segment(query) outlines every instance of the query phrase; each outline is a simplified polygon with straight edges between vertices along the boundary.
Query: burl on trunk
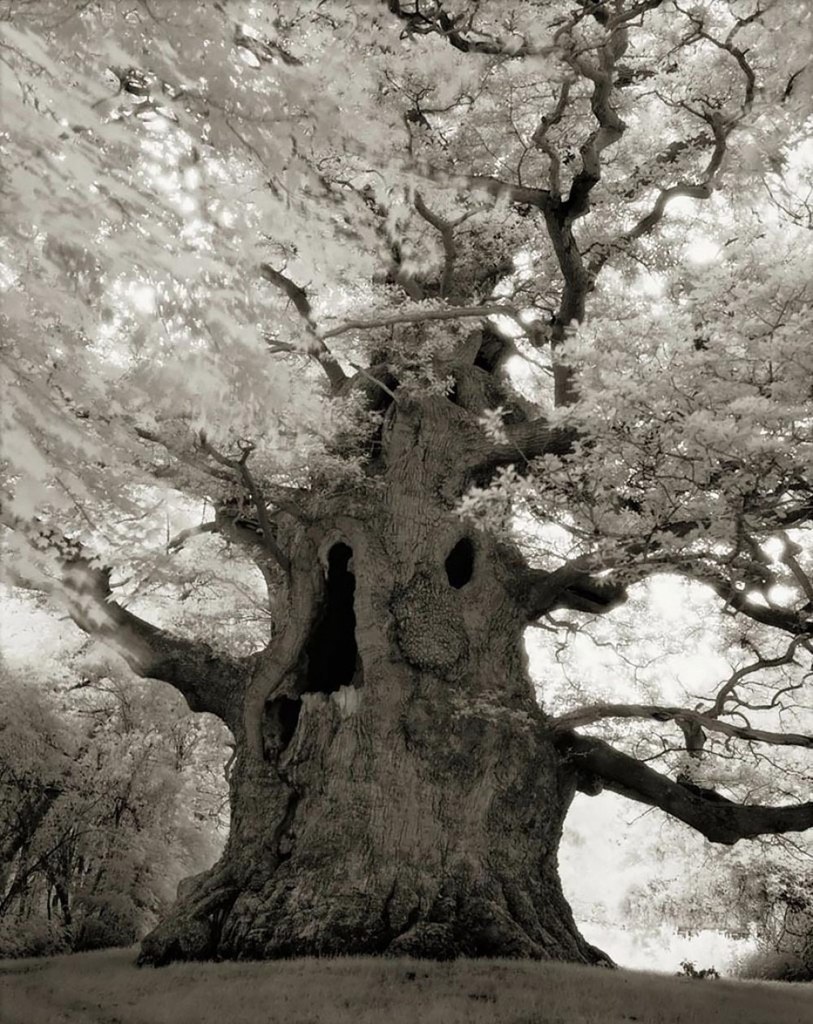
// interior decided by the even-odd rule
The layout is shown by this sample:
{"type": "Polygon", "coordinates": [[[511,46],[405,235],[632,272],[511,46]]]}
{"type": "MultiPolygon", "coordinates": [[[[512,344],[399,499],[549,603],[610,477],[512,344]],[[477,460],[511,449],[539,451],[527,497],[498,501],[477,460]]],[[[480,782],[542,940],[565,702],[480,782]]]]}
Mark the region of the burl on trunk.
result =
{"type": "Polygon", "coordinates": [[[451,508],[477,440],[469,418],[444,398],[429,398],[392,407],[385,423],[386,462],[359,499],[337,498],[287,539],[290,574],[285,623],[267,650],[255,656],[243,686],[235,685],[231,721],[237,749],[231,774],[232,832],[222,859],[210,872],[185,882],[171,915],[144,940],[141,962],[162,963],[172,959],[386,953],[445,958],[460,955],[517,956],[599,963],[607,958],[580,937],[558,881],[557,846],[576,781],[546,731],[526,669],[521,636],[528,619],[516,598],[515,555],[484,533],[468,530],[451,508]]]}

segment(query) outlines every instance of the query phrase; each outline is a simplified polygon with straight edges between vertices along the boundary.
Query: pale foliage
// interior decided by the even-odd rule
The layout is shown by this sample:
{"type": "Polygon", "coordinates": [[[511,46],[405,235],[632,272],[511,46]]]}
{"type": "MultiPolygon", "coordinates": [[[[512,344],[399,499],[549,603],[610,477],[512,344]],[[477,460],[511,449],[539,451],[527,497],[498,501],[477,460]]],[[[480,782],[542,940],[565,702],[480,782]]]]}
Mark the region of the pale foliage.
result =
{"type": "Polygon", "coordinates": [[[40,678],[29,668],[25,678],[5,670],[0,681],[0,808],[0,958],[131,943],[173,899],[179,879],[207,867],[223,844],[225,785],[222,774],[224,732],[210,716],[190,716],[171,693],[113,674],[98,655],[81,657],[61,681],[40,678]]]}
{"type": "MultiPolygon", "coordinates": [[[[555,713],[588,699],[707,700],[748,660],[781,657],[784,642],[761,626],[711,617],[709,589],[809,627],[813,569],[809,524],[813,487],[811,232],[810,9],[804,1],[752,5],[740,0],[632,4],[627,51],[614,69],[623,132],[606,147],[576,234],[592,279],[581,322],[554,323],[562,286],[562,266],[530,199],[582,189],[595,140],[591,80],[580,61],[604,43],[599,18],[575,17],[571,0],[540,4],[460,0],[454,30],[436,31],[441,5],[427,2],[422,23],[370,2],[202,3],[37,1],[6,4],[2,32],[4,211],[0,248],[3,496],[5,521],[53,521],[113,567],[115,597],[165,624],[242,654],[263,645],[271,630],[276,578],[266,578],[222,535],[173,540],[224,506],[235,522],[247,512],[244,491],[226,459],[245,454],[272,507],[284,487],[350,493],[359,483],[381,419],[353,395],[328,393],[319,361],[326,339],[341,370],[372,372],[383,347],[403,395],[452,394],[447,364],[472,323],[445,312],[497,302],[508,310],[489,319],[515,338],[517,354],[507,367],[517,390],[556,426],[581,432],[569,455],[517,456],[461,499],[459,513],[516,540],[534,567],[554,568],[570,558],[627,586],[668,571],[695,582],[659,593],[660,582],[635,590],[627,608],[548,649],[544,699],[555,713]],[[563,334],[555,358],[574,369],[579,401],[555,410],[550,385],[554,359],[546,339],[558,326],[563,334]],[[258,271],[263,263],[278,269],[308,295],[308,313],[258,271]],[[715,671],[676,678],[688,647],[713,659],[715,671]],[[454,43],[463,28],[482,51],[454,43]],[[454,224],[454,257],[443,228],[454,224]]],[[[763,725],[809,729],[809,675],[791,662],[740,686],[738,710],[763,725]],[[771,701],[788,684],[793,701],[771,701]]],[[[771,766],[754,754],[727,761],[728,744],[711,740],[702,781],[741,796],[805,796],[792,755],[771,766]]],[[[601,727],[639,754],[679,767],[678,730],[647,733],[625,725],[601,727]]],[[[6,567],[57,591],[55,559],[11,538],[6,567]]],[[[510,437],[510,411],[499,406],[481,416],[484,434],[496,444],[510,437]]],[[[111,737],[107,755],[128,775],[138,742],[111,737]]],[[[44,725],[17,735],[21,764],[49,734],[44,725]]]]}

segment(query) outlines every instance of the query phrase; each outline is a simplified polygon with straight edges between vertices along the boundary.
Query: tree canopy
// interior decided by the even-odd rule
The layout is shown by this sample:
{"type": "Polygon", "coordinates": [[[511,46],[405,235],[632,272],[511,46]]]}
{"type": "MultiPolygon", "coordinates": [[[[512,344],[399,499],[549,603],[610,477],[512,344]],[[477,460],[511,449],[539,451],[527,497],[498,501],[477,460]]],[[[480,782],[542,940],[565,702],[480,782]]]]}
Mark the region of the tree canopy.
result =
{"type": "MultiPolygon", "coordinates": [[[[644,634],[655,580],[673,609],[674,635],[640,641],[636,672],[614,663],[618,677],[540,688],[547,726],[586,792],[607,788],[662,809],[716,842],[810,829],[810,658],[813,653],[813,284],[812,14],[805,0],[550,0],[370,0],[235,2],[9,0],[2,7],[4,213],[0,246],[3,332],[3,504],[8,582],[50,594],[82,628],[115,647],[135,672],[175,684],[191,706],[246,729],[296,660],[286,622],[304,610],[316,585],[290,537],[338,510],[350,521],[396,481],[407,428],[437,467],[436,499],[487,543],[515,608],[567,658],[579,635],[623,650],[644,634]],[[729,671],[677,690],[642,664],[693,651],[699,607],[728,649],[729,671]],[[431,445],[409,418],[440,416],[431,445]],[[277,658],[267,676],[257,670],[260,649],[277,658]],[[771,780],[760,790],[754,766],[771,780]]],[[[467,585],[476,542],[463,538],[444,563],[451,588],[467,585]]],[[[400,613],[397,595],[391,606],[409,662],[407,626],[431,634],[430,620],[400,613]]],[[[441,648],[426,664],[442,676],[464,657],[441,648]]]]}

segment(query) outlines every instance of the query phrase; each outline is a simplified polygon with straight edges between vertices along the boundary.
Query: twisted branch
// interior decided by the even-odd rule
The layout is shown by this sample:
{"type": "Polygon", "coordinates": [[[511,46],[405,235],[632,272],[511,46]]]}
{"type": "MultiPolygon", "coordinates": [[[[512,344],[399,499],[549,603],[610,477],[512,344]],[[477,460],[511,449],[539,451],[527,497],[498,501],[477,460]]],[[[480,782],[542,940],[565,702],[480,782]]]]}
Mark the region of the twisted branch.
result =
{"type": "MultiPolygon", "coordinates": [[[[623,796],[662,810],[698,831],[711,841],[731,845],[741,839],[767,834],[780,834],[792,831],[803,831],[813,826],[813,801],[787,806],[742,805],[718,796],[711,797],[662,775],[637,759],[623,753],[599,739],[581,736],[572,732],[560,732],[556,744],[580,775],[600,780],[606,788],[623,796]]],[[[590,789],[594,794],[597,790],[594,784],[590,789]]]]}

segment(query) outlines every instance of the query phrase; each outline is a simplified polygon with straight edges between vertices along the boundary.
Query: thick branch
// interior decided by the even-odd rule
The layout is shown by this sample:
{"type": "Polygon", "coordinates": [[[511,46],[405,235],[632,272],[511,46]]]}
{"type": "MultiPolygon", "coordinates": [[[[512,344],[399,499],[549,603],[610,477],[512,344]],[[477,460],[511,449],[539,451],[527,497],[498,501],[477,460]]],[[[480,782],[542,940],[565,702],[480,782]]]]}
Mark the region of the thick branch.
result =
{"type": "Polygon", "coordinates": [[[693,723],[705,729],[739,739],[778,745],[798,746],[813,749],[813,735],[781,733],[732,724],[718,719],[709,714],[685,708],[651,705],[597,703],[575,709],[553,719],[550,724],[554,730],[568,730],[606,719],[623,719],[638,718],[659,721],[673,721],[677,723],[693,723]]]}
{"type": "Polygon", "coordinates": [[[738,589],[735,584],[725,578],[702,573],[698,574],[686,573],[690,578],[696,579],[707,584],[725,601],[727,606],[755,621],[794,635],[808,638],[813,637],[813,611],[806,608],[796,610],[758,604],[749,599],[747,591],[738,589]]]}
{"type": "MultiPolygon", "coordinates": [[[[582,323],[585,315],[586,298],[594,279],[586,267],[573,231],[573,224],[589,212],[591,192],[601,179],[603,151],[621,139],[626,127],[612,103],[616,62],[627,48],[627,31],[624,23],[610,21],[606,41],[598,50],[596,64],[576,50],[572,41],[565,58],[575,72],[592,82],[591,109],[597,125],[580,148],[580,167],[573,179],[567,198],[563,200],[556,199],[545,207],[545,222],[563,279],[563,290],[550,335],[554,376],[554,400],[557,407],[571,405],[577,398],[573,368],[557,359],[557,351],[566,340],[571,323],[582,323]]],[[[563,89],[559,103],[567,103],[567,94],[563,89]]],[[[545,128],[543,123],[541,137],[543,141],[545,128]]]]}
{"type": "Polygon", "coordinates": [[[309,299],[304,290],[283,274],[264,262],[260,267],[261,274],[270,283],[285,294],[305,323],[310,340],[306,353],[319,362],[326,374],[334,391],[338,390],[346,380],[346,376],[340,365],[321,337],[317,334],[309,299]]]}
{"type": "Polygon", "coordinates": [[[369,319],[353,319],[322,333],[321,338],[330,338],[354,330],[367,330],[400,324],[482,317],[502,315],[514,318],[518,317],[520,311],[514,306],[507,304],[491,304],[466,307],[436,308],[395,314],[369,319]]]}
{"type": "Polygon", "coordinates": [[[466,175],[436,168],[424,162],[414,165],[410,165],[410,169],[418,173],[426,179],[442,186],[454,187],[471,192],[483,192],[501,201],[506,201],[522,206],[530,206],[543,211],[549,206],[552,199],[550,190],[509,183],[490,175],[466,175]]]}
{"type": "Polygon", "coordinates": [[[494,442],[483,431],[479,443],[475,440],[468,450],[474,467],[479,471],[520,462],[527,462],[536,457],[548,454],[565,455],[569,453],[578,436],[576,431],[570,428],[552,427],[546,418],[538,418],[529,421],[505,425],[502,431],[505,440],[494,442]]]}
{"type": "Polygon", "coordinates": [[[567,200],[563,205],[563,214],[571,222],[589,212],[589,194],[601,178],[601,157],[604,150],[619,141],[627,127],[612,105],[613,77],[617,60],[627,50],[627,32],[623,25],[617,25],[609,29],[607,41],[598,49],[598,64],[593,64],[585,57],[573,51],[566,56],[568,63],[585,78],[592,81],[591,109],[597,124],[580,148],[581,167],[574,177],[567,200]]]}
{"type": "Polygon", "coordinates": [[[80,628],[117,650],[136,674],[170,683],[181,692],[191,710],[212,712],[229,725],[235,720],[243,671],[238,661],[215,653],[208,644],[177,637],[145,621],[110,599],[109,578],[106,570],[95,568],[84,558],[68,563],[63,574],[64,590],[70,616],[80,628]]]}
{"type": "Polygon", "coordinates": [[[208,521],[195,526],[182,530],[173,536],[167,543],[167,551],[177,551],[184,547],[186,541],[195,536],[210,533],[219,532],[219,524],[215,521],[208,521]]]}
{"type": "Polygon", "coordinates": [[[247,458],[253,450],[253,445],[245,443],[241,457],[237,459],[230,458],[217,451],[208,441],[205,432],[201,431],[199,435],[200,444],[204,451],[222,465],[232,468],[236,472],[252,499],[262,533],[262,540],[264,545],[280,567],[287,572],[290,568],[289,559],[277,542],[270,522],[265,498],[259,485],[255,480],[247,465],[247,458]]]}
{"type": "Polygon", "coordinates": [[[171,683],[184,697],[191,710],[211,712],[230,725],[235,721],[245,682],[246,669],[241,661],[215,653],[208,644],[178,637],[145,621],[111,599],[110,569],[97,566],[80,544],[37,524],[25,524],[3,512],[3,522],[26,540],[34,565],[55,559],[63,574],[59,581],[41,571],[35,572],[31,579],[12,571],[14,584],[54,594],[66,604],[69,615],[82,630],[116,650],[137,675],[171,683]]]}
{"type": "Polygon", "coordinates": [[[628,798],[659,808],[698,831],[711,841],[729,845],[746,838],[804,830],[813,827],[813,801],[787,806],[742,805],[724,800],[709,798],[659,773],[640,761],[615,749],[603,741],[568,732],[561,734],[557,742],[579,773],[602,780],[606,788],[628,798]]]}
{"type": "Polygon", "coordinates": [[[554,379],[554,403],[557,408],[573,404],[577,398],[572,367],[560,360],[557,351],[567,339],[572,323],[582,323],[585,316],[587,295],[590,289],[592,279],[587,270],[573,232],[572,219],[563,215],[560,207],[545,210],[545,222],[563,279],[563,288],[558,308],[551,327],[550,340],[554,379]]]}
{"type": "Polygon", "coordinates": [[[624,603],[628,596],[625,588],[613,580],[592,575],[578,560],[573,560],[553,571],[529,568],[517,577],[518,596],[529,623],[556,609],[565,609],[595,614],[605,614],[624,603]]]}

